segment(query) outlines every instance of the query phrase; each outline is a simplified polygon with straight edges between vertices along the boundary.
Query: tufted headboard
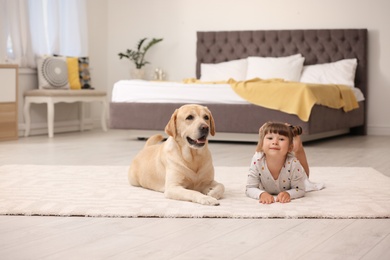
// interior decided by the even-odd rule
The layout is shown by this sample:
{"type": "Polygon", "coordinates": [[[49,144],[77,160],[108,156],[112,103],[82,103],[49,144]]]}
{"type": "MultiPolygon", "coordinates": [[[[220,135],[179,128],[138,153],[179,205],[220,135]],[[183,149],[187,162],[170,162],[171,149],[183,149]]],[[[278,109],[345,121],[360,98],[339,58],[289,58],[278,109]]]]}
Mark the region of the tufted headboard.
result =
{"type": "Polygon", "coordinates": [[[250,56],[273,57],[281,57],[301,53],[305,58],[305,65],[327,63],[349,58],[357,58],[358,64],[355,80],[355,86],[360,89],[367,98],[367,29],[319,29],[317,30],[267,30],[245,31],[221,31],[197,32],[197,51],[196,76],[200,79],[200,63],[218,63],[226,61],[244,58],[250,56]]]}

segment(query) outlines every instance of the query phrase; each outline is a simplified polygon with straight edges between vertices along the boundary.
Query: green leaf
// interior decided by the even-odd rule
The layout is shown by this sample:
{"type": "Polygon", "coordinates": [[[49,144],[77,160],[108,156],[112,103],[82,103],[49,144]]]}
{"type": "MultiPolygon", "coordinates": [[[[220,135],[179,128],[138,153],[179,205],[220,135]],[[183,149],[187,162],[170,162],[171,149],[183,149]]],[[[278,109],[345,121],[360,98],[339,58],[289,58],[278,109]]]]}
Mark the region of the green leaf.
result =
{"type": "Polygon", "coordinates": [[[127,49],[125,53],[120,53],[118,54],[120,59],[125,58],[127,58],[135,64],[136,68],[140,69],[141,68],[147,64],[149,64],[149,62],[145,60],[145,56],[148,50],[153,46],[159,42],[160,42],[164,39],[162,38],[155,38],[151,39],[147,44],[146,42],[147,38],[143,38],[138,42],[136,50],[127,49]],[[146,46],[142,48],[142,47],[145,42],[146,46]]]}

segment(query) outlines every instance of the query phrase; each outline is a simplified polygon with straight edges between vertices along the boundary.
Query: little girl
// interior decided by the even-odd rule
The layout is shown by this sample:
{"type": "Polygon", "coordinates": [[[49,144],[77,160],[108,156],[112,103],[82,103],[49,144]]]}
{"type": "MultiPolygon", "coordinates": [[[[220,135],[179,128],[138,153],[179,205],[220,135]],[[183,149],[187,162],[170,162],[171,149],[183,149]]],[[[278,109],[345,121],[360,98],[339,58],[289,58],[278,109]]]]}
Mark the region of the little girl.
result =
{"type": "Polygon", "coordinates": [[[251,198],[258,199],[260,203],[267,204],[277,202],[286,203],[294,199],[305,196],[305,190],[320,190],[322,186],[308,181],[309,170],[305,154],[299,136],[302,132],[301,128],[277,122],[268,122],[261,127],[259,133],[259,140],[255,154],[252,159],[246,186],[246,195],[251,198]],[[294,156],[293,151],[295,152],[297,157],[294,156]]]}

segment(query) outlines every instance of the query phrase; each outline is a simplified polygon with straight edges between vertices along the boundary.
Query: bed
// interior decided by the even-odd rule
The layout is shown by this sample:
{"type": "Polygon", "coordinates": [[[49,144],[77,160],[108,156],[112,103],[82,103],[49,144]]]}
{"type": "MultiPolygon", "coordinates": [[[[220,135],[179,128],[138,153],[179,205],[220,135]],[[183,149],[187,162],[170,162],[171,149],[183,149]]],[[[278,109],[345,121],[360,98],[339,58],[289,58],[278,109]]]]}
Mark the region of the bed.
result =
{"type": "MultiPolygon", "coordinates": [[[[249,57],[284,58],[300,54],[304,57],[303,66],[311,69],[315,65],[326,65],[335,63],[345,60],[357,60],[352,82],[354,89],[359,91],[358,108],[346,112],[342,109],[337,109],[317,104],[312,107],[308,120],[304,120],[295,114],[288,113],[232,98],[222,101],[212,92],[204,95],[209,98],[202,101],[186,99],[135,100],[118,99],[110,101],[110,128],[115,129],[128,129],[131,136],[138,138],[146,138],[155,133],[162,133],[174,110],[184,104],[189,103],[200,103],[207,106],[211,111],[215,120],[217,133],[211,140],[234,141],[244,141],[257,142],[259,127],[265,122],[270,120],[288,122],[295,125],[300,125],[303,129],[302,140],[307,141],[345,134],[366,135],[367,79],[367,29],[319,29],[317,30],[268,30],[246,31],[219,31],[197,32],[196,53],[196,79],[202,79],[202,66],[236,61],[245,59],[249,57]]],[[[172,87],[170,93],[174,92],[174,83],[167,82],[153,83],[172,87]]],[[[119,81],[120,85],[130,84],[126,81],[119,81]]],[[[113,96],[122,96],[113,93],[113,96]]],[[[146,83],[139,81],[140,85],[146,83]]],[[[213,86],[208,86],[210,90],[213,86]]]]}

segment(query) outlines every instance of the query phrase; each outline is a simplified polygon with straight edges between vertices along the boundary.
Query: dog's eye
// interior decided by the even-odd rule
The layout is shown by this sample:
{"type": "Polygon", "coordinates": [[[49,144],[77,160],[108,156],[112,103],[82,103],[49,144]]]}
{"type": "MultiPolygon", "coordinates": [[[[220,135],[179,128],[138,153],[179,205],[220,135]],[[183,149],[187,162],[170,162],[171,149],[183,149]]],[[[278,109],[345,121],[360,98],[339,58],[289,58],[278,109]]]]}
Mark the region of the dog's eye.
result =
{"type": "Polygon", "coordinates": [[[190,116],[187,116],[186,120],[193,120],[194,117],[192,115],[188,115],[190,116]]]}
{"type": "Polygon", "coordinates": [[[207,115],[205,115],[204,118],[204,120],[209,120],[209,116],[207,115]]]}

